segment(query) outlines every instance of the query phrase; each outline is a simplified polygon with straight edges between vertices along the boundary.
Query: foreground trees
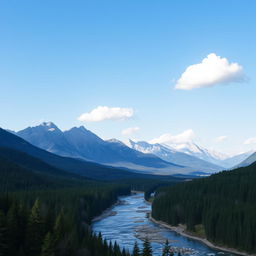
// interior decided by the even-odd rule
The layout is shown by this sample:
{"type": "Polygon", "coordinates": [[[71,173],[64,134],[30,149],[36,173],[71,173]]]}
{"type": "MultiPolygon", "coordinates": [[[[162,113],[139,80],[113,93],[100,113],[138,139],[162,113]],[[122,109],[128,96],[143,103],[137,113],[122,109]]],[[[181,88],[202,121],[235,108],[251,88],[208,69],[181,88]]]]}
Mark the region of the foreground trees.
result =
{"type": "Polygon", "coordinates": [[[121,251],[117,244],[114,248],[103,240],[101,235],[97,236],[90,231],[89,225],[93,217],[99,214],[116,200],[118,195],[129,193],[129,188],[123,186],[106,184],[99,188],[94,186],[92,181],[90,188],[64,189],[56,190],[52,191],[48,190],[30,191],[25,192],[19,191],[0,196],[0,256],[70,256],[74,255],[89,256],[126,256],[129,254],[121,251]]]}
{"type": "Polygon", "coordinates": [[[146,238],[143,244],[142,256],[152,256],[152,248],[150,243],[147,237],[146,238]]]}
{"type": "Polygon", "coordinates": [[[137,241],[136,240],[134,246],[132,256],[140,256],[140,249],[139,249],[137,241]]]}
{"type": "Polygon", "coordinates": [[[182,223],[187,225],[187,229],[194,232],[198,232],[198,228],[200,228],[200,232],[205,234],[208,239],[218,244],[243,250],[250,252],[256,252],[256,188],[255,184],[256,180],[256,163],[250,166],[231,171],[225,171],[207,178],[199,179],[158,190],[158,192],[153,204],[152,216],[156,219],[162,220],[172,225],[176,225],[182,223]]]}
{"type": "Polygon", "coordinates": [[[170,252],[171,246],[170,248],[169,242],[167,239],[163,248],[163,251],[162,256],[170,256],[170,252]]]}

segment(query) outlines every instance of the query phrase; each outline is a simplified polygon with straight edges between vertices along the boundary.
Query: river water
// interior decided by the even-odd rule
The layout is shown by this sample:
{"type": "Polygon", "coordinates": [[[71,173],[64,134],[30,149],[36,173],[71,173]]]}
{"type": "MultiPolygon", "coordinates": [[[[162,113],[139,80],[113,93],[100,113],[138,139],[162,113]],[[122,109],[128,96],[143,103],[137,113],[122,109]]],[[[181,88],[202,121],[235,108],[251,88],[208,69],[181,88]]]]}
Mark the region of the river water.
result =
{"type": "Polygon", "coordinates": [[[101,218],[93,222],[92,229],[97,233],[101,232],[103,237],[108,241],[117,242],[123,249],[123,247],[132,252],[135,240],[137,240],[139,247],[142,248],[143,238],[148,237],[152,246],[154,256],[161,256],[162,252],[163,244],[167,238],[174,251],[182,250],[182,254],[191,255],[224,256],[233,255],[233,254],[221,251],[218,251],[208,247],[200,242],[180,235],[151,221],[147,218],[148,214],[151,210],[151,205],[145,202],[143,193],[139,194],[135,194],[130,196],[120,197],[121,204],[117,205],[101,218]]]}

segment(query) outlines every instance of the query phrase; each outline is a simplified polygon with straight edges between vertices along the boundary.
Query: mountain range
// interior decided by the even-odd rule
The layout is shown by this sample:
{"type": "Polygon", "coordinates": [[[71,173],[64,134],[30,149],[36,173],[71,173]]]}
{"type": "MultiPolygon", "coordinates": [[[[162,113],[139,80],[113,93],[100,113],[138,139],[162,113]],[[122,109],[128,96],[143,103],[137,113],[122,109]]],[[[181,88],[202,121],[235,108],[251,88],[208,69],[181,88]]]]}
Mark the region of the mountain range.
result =
{"type": "Polygon", "coordinates": [[[173,175],[171,174],[189,174],[198,172],[209,173],[213,173],[225,169],[229,169],[239,164],[251,155],[252,152],[249,152],[231,157],[215,151],[204,148],[191,141],[185,143],[175,144],[151,144],[145,141],[136,142],[131,140],[126,144],[116,139],[104,140],[92,132],[88,130],[83,126],[78,127],[74,127],[69,130],[65,131],[60,130],[53,122],[46,122],[33,127],[29,127],[17,132],[12,132],[35,146],[57,155],[101,164],[109,166],[123,168],[142,173],[173,175]]]}
{"type": "Polygon", "coordinates": [[[129,139],[129,143],[130,147],[141,152],[154,154],[159,157],[165,160],[166,161],[174,163],[179,165],[182,164],[186,166],[189,166],[200,171],[218,171],[223,168],[221,167],[216,165],[189,154],[184,153],[171,148],[166,145],[158,144],[151,144],[145,141],[135,142],[129,139]]]}
{"type": "Polygon", "coordinates": [[[167,161],[170,161],[177,164],[183,163],[184,165],[189,166],[196,168],[203,169],[208,169],[212,171],[216,170],[233,168],[235,166],[240,163],[253,153],[252,151],[230,157],[222,153],[217,152],[213,150],[210,150],[198,145],[195,143],[190,141],[185,143],[178,143],[158,144],[160,143],[153,144],[143,141],[136,142],[129,139],[128,145],[133,148],[144,153],[150,153],[154,154],[167,161]]]}
{"type": "Polygon", "coordinates": [[[192,168],[168,162],[152,154],[145,154],[129,147],[120,141],[116,140],[110,140],[106,141],[102,139],[95,134],[81,126],[82,127],[74,127],[67,131],[61,131],[53,122],[46,122],[34,127],[29,127],[16,133],[17,135],[35,146],[61,156],[70,157],[116,167],[128,168],[129,169],[146,173],[157,174],[171,174],[180,173],[185,174],[193,171],[192,168]]]}
{"type": "Polygon", "coordinates": [[[80,175],[84,176],[88,178],[97,179],[110,180],[114,179],[135,178],[141,177],[140,174],[133,173],[127,170],[104,166],[99,164],[77,159],[73,158],[65,157],[60,156],[39,148],[33,145],[12,133],[0,128],[0,147],[1,149],[0,156],[5,158],[12,162],[21,166],[28,169],[34,169],[35,165],[35,162],[37,162],[36,166],[40,165],[40,168],[44,168],[45,171],[49,172],[65,172],[76,175],[80,175]],[[30,160],[32,156],[34,160],[30,160]]]}

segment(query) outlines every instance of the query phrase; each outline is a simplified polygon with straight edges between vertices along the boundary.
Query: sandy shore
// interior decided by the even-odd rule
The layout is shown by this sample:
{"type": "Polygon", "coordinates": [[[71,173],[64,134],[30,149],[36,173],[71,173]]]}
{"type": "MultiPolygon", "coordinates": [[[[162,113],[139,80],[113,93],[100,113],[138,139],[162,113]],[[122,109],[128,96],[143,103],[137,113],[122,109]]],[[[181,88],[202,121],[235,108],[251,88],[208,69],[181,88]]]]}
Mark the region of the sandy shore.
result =
{"type": "Polygon", "coordinates": [[[114,210],[113,212],[113,208],[118,205],[120,205],[124,203],[123,201],[118,199],[118,201],[108,208],[101,213],[100,215],[93,218],[92,222],[98,221],[105,218],[109,216],[113,216],[117,214],[114,210]]]}
{"type": "Polygon", "coordinates": [[[149,219],[153,222],[169,229],[181,235],[201,242],[210,247],[214,249],[228,252],[241,255],[248,256],[255,256],[256,254],[247,254],[249,253],[239,251],[233,248],[229,248],[216,245],[207,240],[208,239],[198,237],[187,233],[184,227],[182,226],[172,226],[164,222],[155,220],[151,215],[150,215],[149,219]]]}

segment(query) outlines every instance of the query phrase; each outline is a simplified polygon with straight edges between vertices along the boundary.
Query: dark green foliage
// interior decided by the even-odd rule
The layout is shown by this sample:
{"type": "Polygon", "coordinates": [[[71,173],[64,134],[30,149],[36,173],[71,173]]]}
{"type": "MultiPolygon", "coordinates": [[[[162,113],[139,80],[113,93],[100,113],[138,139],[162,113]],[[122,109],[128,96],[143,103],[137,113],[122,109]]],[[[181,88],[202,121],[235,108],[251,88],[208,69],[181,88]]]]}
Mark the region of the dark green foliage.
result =
{"type": "Polygon", "coordinates": [[[61,255],[61,251],[66,248],[62,246],[63,242],[62,243],[65,235],[65,231],[69,228],[65,226],[65,223],[63,211],[61,211],[57,217],[53,228],[53,236],[52,234],[53,243],[55,246],[55,251],[56,255],[61,255]]]}
{"type": "MultiPolygon", "coordinates": [[[[62,171],[57,172],[55,168],[49,167],[49,172],[45,169],[48,165],[24,155],[24,164],[33,166],[37,169],[30,169],[12,162],[0,156],[0,172],[1,176],[0,185],[0,191],[2,192],[0,196],[0,256],[74,256],[78,255],[85,256],[110,256],[115,255],[115,249],[118,253],[116,256],[121,256],[122,254],[118,245],[114,248],[98,237],[91,233],[89,226],[92,219],[115,202],[118,196],[130,193],[130,186],[99,182],[85,179],[76,175],[69,175],[62,171]],[[26,164],[27,160],[32,162],[26,164]]],[[[23,154],[16,154],[17,160],[23,154]]],[[[125,252],[125,256],[129,254],[125,252]]]]}
{"type": "Polygon", "coordinates": [[[126,251],[123,247],[121,255],[124,256],[128,255],[127,254],[127,253],[126,251]]]}
{"type": "Polygon", "coordinates": [[[41,215],[41,211],[40,204],[39,200],[37,199],[34,204],[31,210],[30,217],[29,215],[28,221],[26,239],[26,251],[28,256],[39,255],[41,250],[43,239],[43,219],[41,215]]]}
{"type": "MultiPolygon", "coordinates": [[[[68,175],[63,171],[59,171],[58,175],[53,173],[48,173],[42,172],[37,169],[32,170],[25,167],[19,165],[1,156],[0,157],[0,173],[1,177],[0,188],[0,192],[7,192],[17,190],[25,190],[44,189],[57,188],[55,189],[66,187],[76,187],[84,184],[89,181],[84,178],[79,177],[81,176],[72,176],[68,175]]],[[[50,172],[54,168],[48,167],[50,172]]]]}
{"type": "Polygon", "coordinates": [[[14,135],[0,129],[0,150],[0,255],[25,256],[71,256],[75,255],[88,256],[120,256],[129,255],[127,251],[122,251],[116,243],[108,245],[102,238],[92,234],[89,227],[92,219],[115,202],[118,196],[130,193],[130,189],[149,190],[161,183],[169,183],[181,181],[181,179],[175,178],[139,174],[73,159],[58,156],[37,148],[14,135]],[[106,180],[117,179],[119,184],[115,183],[94,181],[78,175],[77,173],[106,180]]]}
{"type": "Polygon", "coordinates": [[[156,197],[153,203],[153,207],[152,216],[156,219],[162,220],[172,225],[176,225],[182,223],[187,225],[188,230],[195,231],[195,226],[202,223],[207,238],[215,243],[226,246],[235,248],[249,252],[256,252],[256,188],[255,184],[256,180],[256,163],[250,166],[230,171],[224,171],[207,178],[199,179],[183,183],[167,188],[159,189],[156,197]]]}
{"type": "Polygon", "coordinates": [[[134,245],[133,252],[132,256],[140,256],[140,249],[139,249],[137,241],[135,241],[134,245]]]}
{"type": "Polygon", "coordinates": [[[170,256],[170,247],[169,242],[167,239],[164,245],[162,256],[170,256]]]}
{"type": "Polygon", "coordinates": [[[89,226],[84,224],[86,222],[89,224],[94,216],[98,215],[105,209],[115,202],[118,195],[129,193],[129,188],[123,186],[111,184],[103,184],[100,188],[92,182],[91,186],[87,188],[79,188],[39,191],[14,192],[8,195],[2,195],[0,198],[0,255],[23,256],[72,256],[79,252],[80,255],[103,256],[110,256],[115,255],[116,250],[118,256],[129,254],[125,252],[122,253],[118,245],[114,247],[109,245],[103,240],[101,235],[97,236],[91,233],[89,226]]]}
{"type": "Polygon", "coordinates": [[[143,243],[143,247],[142,254],[140,255],[145,256],[152,256],[152,248],[150,243],[147,237],[146,237],[145,241],[143,243]]]}
{"type": "Polygon", "coordinates": [[[6,219],[7,233],[7,245],[9,249],[10,247],[10,254],[14,254],[15,252],[15,248],[17,248],[19,241],[19,237],[18,218],[19,220],[18,211],[18,207],[16,202],[14,202],[10,208],[7,213],[6,219]]]}
{"type": "Polygon", "coordinates": [[[41,256],[55,256],[55,242],[53,236],[49,231],[46,235],[44,240],[43,243],[41,251],[41,256]]]}
{"type": "Polygon", "coordinates": [[[2,256],[6,255],[8,246],[7,241],[7,230],[6,217],[3,212],[4,211],[0,211],[0,256],[2,256]]]}

